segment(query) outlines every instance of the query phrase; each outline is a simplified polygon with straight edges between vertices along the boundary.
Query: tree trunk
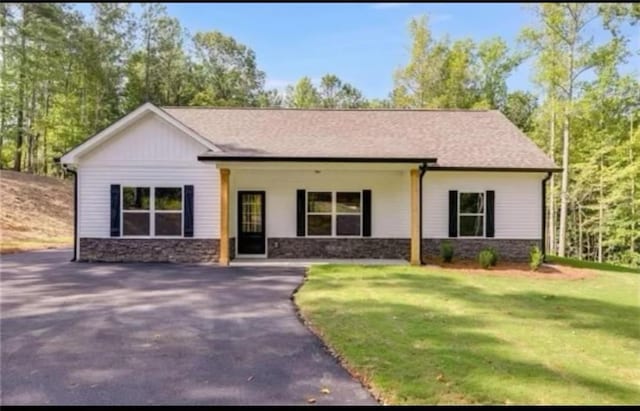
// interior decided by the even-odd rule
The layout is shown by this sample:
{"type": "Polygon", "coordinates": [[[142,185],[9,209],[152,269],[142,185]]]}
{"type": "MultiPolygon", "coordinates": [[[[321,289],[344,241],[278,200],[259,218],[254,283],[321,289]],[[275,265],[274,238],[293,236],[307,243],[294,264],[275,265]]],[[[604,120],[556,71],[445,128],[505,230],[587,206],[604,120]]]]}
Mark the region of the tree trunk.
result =
{"type": "Polygon", "coordinates": [[[2,52],[2,64],[0,74],[0,169],[4,168],[2,153],[2,150],[4,142],[4,138],[6,131],[6,118],[7,94],[5,89],[6,85],[6,58],[7,60],[6,46],[8,10],[8,4],[1,5],[2,15],[2,20],[3,24],[2,29],[2,44],[1,48],[2,52]]]}
{"type": "Polygon", "coordinates": [[[599,209],[598,232],[598,262],[602,263],[603,259],[603,247],[602,243],[603,239],[603,227],[604,209],[603,170],[603,156],[601,155],[600,161],[599,194],[599,209]]]}
{"type": "Polygon", "coordinates": [[[33,173],[34,159],[34,151],[36,143],[37,135],[35,132],[35,128],[34,124],[36,116],[36,91],[35,84],[32,88],[30,108],[29,113],[30,113],[29,122],[29,131],[27,139],[27,168],[28,172],[33,173]]]}
{"type": "MultiPolygon", "coordinates": [[[[636,234],[635,225],[636,221],[635,214],[635,173],[631,172],[631,227],[630,250],[632,256],[635,249],[635,242],[636,234]]],[[[629,157],[630,165],[633,165],[634,160],[633,153],[634,134],[633,125],[633,113],[631,113],[630,118],[630,134],[629,157]]]]}
{"type": "Polygon", "coordinates": [[[566,242],[567,214],[568,190],[569,160],[569,112],[565,109],[563,125],[563,151],[562,166],[561,197],[560,223],[559,234],[558,255],[564,257],[565,255],[566,242]]]}
{"type": "MultiPolygon", "coordinates": [[[[549,194],[550,192],[549,209],[549,249],[551,254],[556,254],[555,217],[555,177],[553,172],[550,179],[550,187],[549,194]]],[[[556,115],[554,102],[552,102],[552,115],[550,127],[550,142],[549,155],[555,163],[555,131],[556,115]]]]}
{"type": "Polygon", "coordinates": [[[578,258],[581,259],[583,258],[583,237],[582,216],[582,211],[581,206],[582,205],[578,204],[578,212],[577,210],[578,216],[578,258]]]}
{"type": "Polygon", "coordinates": [[[14,170],[20,172],[22,167],[22,154],[24,125],[24,98],[26,59],[26,19],[27,21],[26,3],[21,5],[22,9],[22,18],[20,34],[21,36],[21,58],[18,89],[18,109],[17,126],[16,145],[14,161],[14,170]]]}

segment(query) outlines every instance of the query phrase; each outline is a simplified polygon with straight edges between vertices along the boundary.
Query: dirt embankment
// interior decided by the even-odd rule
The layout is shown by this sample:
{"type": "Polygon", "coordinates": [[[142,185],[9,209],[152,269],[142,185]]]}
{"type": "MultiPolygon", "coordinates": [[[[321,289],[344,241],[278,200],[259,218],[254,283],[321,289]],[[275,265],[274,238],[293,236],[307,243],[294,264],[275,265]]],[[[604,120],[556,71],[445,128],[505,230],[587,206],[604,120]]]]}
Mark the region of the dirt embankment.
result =
{"type": "Polygon", "coordinates": [[[0,252],[5,253],[32,249],[71,246],[73,242],[73,181],[5,170],[0,170],[0,252]]]}

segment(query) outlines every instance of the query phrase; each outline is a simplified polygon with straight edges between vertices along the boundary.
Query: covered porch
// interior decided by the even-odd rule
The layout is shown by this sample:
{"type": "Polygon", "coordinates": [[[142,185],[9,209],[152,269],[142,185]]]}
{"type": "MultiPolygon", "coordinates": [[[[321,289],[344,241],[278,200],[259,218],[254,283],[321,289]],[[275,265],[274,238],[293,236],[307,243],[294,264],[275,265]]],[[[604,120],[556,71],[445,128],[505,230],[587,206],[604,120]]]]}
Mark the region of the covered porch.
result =
{"type": "Polygon", "coordinates": [[[219,265],[257,264],[304,265],[315,263],[399,264],[406,263],[417,265],[421,264],[422,190],[421,180],[431,159],[349,159],[277,161],[256,161],[254,157],[247,161],[236,159],[216,162],[219,178],[219,212],[220,218],[219,265]]]}

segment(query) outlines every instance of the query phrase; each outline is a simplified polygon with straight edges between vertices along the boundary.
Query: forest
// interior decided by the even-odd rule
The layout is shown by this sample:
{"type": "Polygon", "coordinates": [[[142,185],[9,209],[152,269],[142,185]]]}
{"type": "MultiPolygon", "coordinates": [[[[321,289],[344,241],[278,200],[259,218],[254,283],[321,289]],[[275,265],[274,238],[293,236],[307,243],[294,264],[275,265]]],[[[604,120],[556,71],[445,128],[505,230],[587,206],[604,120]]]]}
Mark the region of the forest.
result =
{"type": "Polygon", "coordinates": [[[316,84],[307,76],[283,90],[265,88],[266,73],[259,68],[258,58],[252,48],[217,30],[189,33],[162,3],[144,3],[136,14],[129,3],[92,3],[90,16],[82,14],[69,3],[0,3],[0,168],[45,175],[64,176],[54,159],[147,100],[157,105],[358,108],[447,108],[500,110],[563,168],[550,179],[547,191],[547,246],[551,254],[640,266],[640,139],[640,85],[638,69],[626,70],[630,59],[640,56],[640,5],[636,3],[546,3],[526,5],[532,24],[521,28],[515,47],[498,37],[477,41],[471,38],[434,37],[427,15],[410,20],[407,34],[408,60],[392,73],[394,86],[385,99],[369,99],[353,85],[329,72],[316,84]],[[525,60],[533,63],[532,90],[508,90],[507,79],[525,60]]]}

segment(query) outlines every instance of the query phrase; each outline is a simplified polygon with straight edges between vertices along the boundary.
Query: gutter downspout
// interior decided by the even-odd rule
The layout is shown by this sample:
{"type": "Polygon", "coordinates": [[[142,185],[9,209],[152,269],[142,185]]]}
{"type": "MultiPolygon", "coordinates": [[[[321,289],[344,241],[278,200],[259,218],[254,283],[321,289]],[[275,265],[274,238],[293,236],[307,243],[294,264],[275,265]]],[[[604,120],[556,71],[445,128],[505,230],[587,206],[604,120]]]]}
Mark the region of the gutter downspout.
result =
{"type": "Polygon", "coordinates": [[[542,211],[541,243],[541,249],[543,256],[543,263],[546,259],[546,185],[547,181],[551,178],[553,172],[548,172],[547,176],[541,181],[542,187],[542,211]]]}
{"type": "Polygon", "coordinates": [[[73,257],[71,262],[77,262],[77,243],[78,221],[78,180],[77,171],[67,167],[66,165],[62,165],[63,169],[68,172],[74,175],[74,235],[73,257]]]}
{"type": "Polygon", "coordinates": [[[421,265],[424,264],[423,258],[423,249],[422,245],[423,241],[423,177],[427,170],[427,162],[423,162],[419,168],[420,172],[419,185],[419,241],[420,245],[419,250],[419,260],[421,265]]]}

